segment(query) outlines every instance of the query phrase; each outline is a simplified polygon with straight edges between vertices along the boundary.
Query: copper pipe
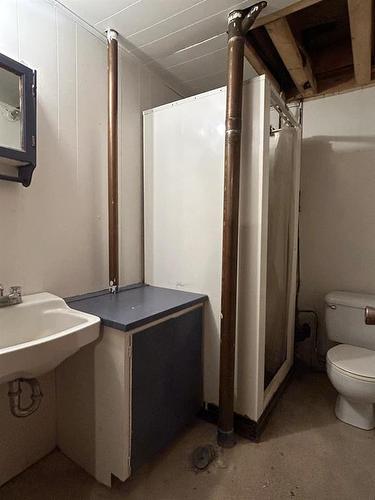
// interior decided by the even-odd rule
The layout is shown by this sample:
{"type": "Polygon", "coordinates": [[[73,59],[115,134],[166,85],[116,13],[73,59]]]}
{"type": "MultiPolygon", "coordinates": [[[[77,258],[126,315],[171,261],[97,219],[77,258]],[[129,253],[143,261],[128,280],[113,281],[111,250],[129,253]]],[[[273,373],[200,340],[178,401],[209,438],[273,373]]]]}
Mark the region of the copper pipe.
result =
{"type": "Polygon", "coordinates": [[[368,306],[365,309],[365,323],[368,325],[375,325],[375,308],[368,306]]]}
{"type": "Polygon", "coordinates": [[[118,225],[118,51],[117,32],[113,30],[107,30],[108,50],[108,211],[109,233],[109,289],[111,293],[117,293],[119,281],[119,248],[118,225]]]}
{"type": "Polygon", "coordinates": [[[238,231],[240,174],[241,146],[243,77],[244,52],[245,36],[261,10],[266,6],[267,2],[260,2],[248,9],[233,11],[228,18],[228,72],[226,114],[224,194],[222,265],[221,325],[220,368],[219,409],[218,434],[218,444],[223,447],[231,447],[235,445],[234,430],[234,383],[236,328],[237,278],[238,231]]]}

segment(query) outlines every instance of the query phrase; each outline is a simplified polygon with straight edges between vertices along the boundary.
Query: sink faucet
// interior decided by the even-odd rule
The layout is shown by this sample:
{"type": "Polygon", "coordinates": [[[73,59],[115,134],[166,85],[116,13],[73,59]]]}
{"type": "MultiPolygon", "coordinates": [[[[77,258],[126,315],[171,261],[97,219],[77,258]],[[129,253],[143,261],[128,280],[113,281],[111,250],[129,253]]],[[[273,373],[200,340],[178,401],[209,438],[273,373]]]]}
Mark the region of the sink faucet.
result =
{"type": "Polygon", "coordinates": [[[0,283],[0,307],[4,307],[19,304],[22,302],[22,290],[20,286],[11,286],[9,290],[9,294],[8,295],[4,295],[4,288],[0,283]]]}

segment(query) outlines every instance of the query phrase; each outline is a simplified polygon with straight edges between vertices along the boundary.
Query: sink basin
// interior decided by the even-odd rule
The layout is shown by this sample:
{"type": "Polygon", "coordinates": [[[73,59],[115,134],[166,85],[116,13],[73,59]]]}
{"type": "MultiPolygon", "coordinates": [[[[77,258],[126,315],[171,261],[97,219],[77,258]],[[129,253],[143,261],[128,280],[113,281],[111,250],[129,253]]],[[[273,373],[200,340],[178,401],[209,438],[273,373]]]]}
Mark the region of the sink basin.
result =
{"type": "Polygon", "coordinates": [[[23,297],[23,303],[7,307],[0,308],[0,384],[11,381],[17,378],[28,378],[37,377],[54,369],[63,361],[81,348],[99,338],[100,324],[100,318],[93,315],[73,310],[59,297],[49,293],[39,293],[23,297]]]}

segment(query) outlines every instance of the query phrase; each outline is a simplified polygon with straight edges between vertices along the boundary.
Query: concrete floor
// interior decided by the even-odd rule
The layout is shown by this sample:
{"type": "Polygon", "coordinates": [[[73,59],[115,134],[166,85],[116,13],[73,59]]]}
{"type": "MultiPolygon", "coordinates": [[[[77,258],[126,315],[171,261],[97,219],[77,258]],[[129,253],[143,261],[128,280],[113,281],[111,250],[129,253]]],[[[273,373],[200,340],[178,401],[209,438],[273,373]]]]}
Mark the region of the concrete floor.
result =
{"type": "Polygon", "coordinates": [[[76,500],[99,499],[156,500],[193,500],[304,499],[337,499],[364,500],[375,499],[375,432],[356,429],[336,420],[333,411],[335,393],[324,374],[304,373],[295,376],[272,415],[261,443],[255,444],[241,439],[233,450],[218,450],[218,457],[208,470],[198,473],[193,470],[190,463],[191,454],[195,447],[207,443],[215,443],[216,427],[200,421],[181,436],[174,444],[151,463],[144,467],[125,483],[115,482],[111,490],[99,484],[59,452],[55,452],[0,488],[0,500],[76,500]]]}

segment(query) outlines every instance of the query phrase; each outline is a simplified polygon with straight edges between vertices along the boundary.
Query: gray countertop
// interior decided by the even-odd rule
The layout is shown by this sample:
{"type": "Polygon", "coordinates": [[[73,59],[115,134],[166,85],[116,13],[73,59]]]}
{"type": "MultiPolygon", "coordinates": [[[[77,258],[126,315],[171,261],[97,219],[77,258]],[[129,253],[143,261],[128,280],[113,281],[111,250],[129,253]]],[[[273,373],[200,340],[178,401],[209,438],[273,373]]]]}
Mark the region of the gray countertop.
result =
{"type": "Polygon", "coordinates": [[[202,303],[207,300],[207,296],[200,294],[146,285],[140,285],[120,290],[118,294],[114,295],[106,291],[71,298],[66,300],[71,308],[96,315],[100,317],[104,325],[123,331],[129,331],[174,313],[198,304],[202,303]]]}

